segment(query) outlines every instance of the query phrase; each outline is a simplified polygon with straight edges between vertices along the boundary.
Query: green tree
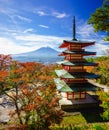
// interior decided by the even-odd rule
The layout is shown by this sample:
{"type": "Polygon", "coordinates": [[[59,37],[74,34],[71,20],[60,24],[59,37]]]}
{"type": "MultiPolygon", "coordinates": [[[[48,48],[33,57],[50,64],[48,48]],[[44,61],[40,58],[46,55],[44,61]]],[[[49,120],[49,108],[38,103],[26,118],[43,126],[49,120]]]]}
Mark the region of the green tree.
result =
{"type": "Polygon", "coordinates": [[[103,90],[98,92],[99,98],[101,101],[101,102],[100,106],[103,107],[103,108],[104,112],[103,110],[102,116],[104,120],[109,120],[109,90],[108,92],[104,92],[103,90]]]}
{"type": "Polygon", "coordinates": [[[105,85],[109,86],[109,63],[108,65],[109,61],[109,57],[105,57],[101,56],[103,57],[98,57],[93,60],[98,63],[98,67],[95,68],[95,66],[92,70],[92,72],[97,74],[100,75],[100,76],[97,81],[101,84],[105,84],[105,85]]]}
{"type": "Polygon", "coordinates": [[[93,25],[95,32],[101,31],[106,32],[107,32],[107,37],[104,39],[109,41],[109,0],[104,0],[102,6],[101,7],[96,9],[96,10],[90,17],[88,21],[88,23],[93,25]]]}

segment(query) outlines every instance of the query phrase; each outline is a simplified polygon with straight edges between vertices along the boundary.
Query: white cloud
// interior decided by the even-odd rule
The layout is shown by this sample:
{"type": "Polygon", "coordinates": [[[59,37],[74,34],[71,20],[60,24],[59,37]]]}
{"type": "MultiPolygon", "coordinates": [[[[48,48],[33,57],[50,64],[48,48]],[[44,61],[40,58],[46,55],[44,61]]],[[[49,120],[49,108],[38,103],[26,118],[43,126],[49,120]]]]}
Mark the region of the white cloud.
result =
{"type": "Polygon", "coordinates": [[[40,35],[33,34],[29,35],[23,36],[20,35],[15,37],[16,39],[17,40],[18,40],[25,44],[25,46],[27,46],[31,48],[33,48],[33,50],[37,49],[37,48],[49,46],[50,47],[58,49],[58,46],[62,43],[64,39],[70,39],[67,37],[60,37],[45,35],[40,35]]]}
{"type": "Polygon", "coordinates": [[[47,42],[58,41],[58,44],[62,39],[63,41],[63,37],[59,37],[46,35],[42,35],[30,34],[31,35],[21,36],[23,35],[16,36],[17,41],[18,40],[27,41],[38,41],[47,42]]]}
{"type": "Polygon", "coordinates": [[[43,16],[48,15],[47,11],[48,10],[44,8],[46,7],[37,7],[33,9],[33,13],[35,13],[39,15],[39,16],[43,16]]]}
{"type": "Polygon", "coordinates": [[[16,17],[23,21],[29,22],[29,24],[32,20],[23,16],[17,15],[13,15],[15,19],[15,17],[16,17]]]}
{"type": "Polygon", "coordinates": [[[62,43],[63,39],[69,39],[67,38],[62,37],[50,36],[41,35],[31,34],[26,34],[26,36],[23,32],[22,35],[18,35],[20,36],[16,35],[14,37],[15,39],[0,37],[0,53],[3,54],[18,54],[20,53],[32,51],[37,49],[41,47],[45,47],[48,46],[54,48],[56,48],[56,50],[61,43],[62,43]]]}
{"type": "Polygon", "coordinates": [[[97,35],[94,31],[93,27],[92,26],[87,24],[87,22],[83,22],[85,23],[81,23],[78,27],[77,30],[77,34],[81,36],[83,38],[87,38],[88,36],[88,39],[91,35],[91,37],[95,35],[96,37],[97,35]]]}
{"type": "Polygon", "coordinates": [[[97,55],[102,55],[105,50],[108,49],[109,49],[109,42],[107,42],[103,41],[103,39],[105,36],[103,34],[95,33],[93,28],[92,25],[88,25],[87,22],[81,21],[78,23],[77,24],[77,30],[76,28],[77,32],[77,36],[78,36],[80,37],[76,39],[80,39],[84,41],[95,41],[95,45],[87,47],[86,50],[91,51],[97,52],[97,55]]]}
{"type": "Polygon", "coordinates": [[[31,32],[35,29],[32,28],[30,28],[23,31],[23,33],[26,33],[31,32]]]}
{"type": "Polygon", "coordinates": [[[43,25],[39,25],[40,27],[45,28],[50,28],[47,26],[43,25]]]}
{"type": "Polygon", "coordinates": [[[33,12],[39,15],[40,16],[52,16],[56,18],[60,19],[70,16],[64,12],[62,13],[63,12],[59,12],[51,8],[43,7],[39,7],[35,8],[33,12]]]}
{"type": "MultiPolygon", "coordinates": [[[[0,25],[0,33],[3,33],[4,32],[8,34],[9,33],[15,33],[17,31],[15,29],[11,29],[10,27],[10,29],[6,27],[1,24],[0,25]]],[[[9,27],[9,26],[8,25],[8,27],[9,27]]]]}
{"type": "Polygon", "coordinates": [[[48,15],[43,11],[38,11],[36,12],[39,16],[43,16],[48,15]]]}
{"type": "Polygon", "coordinates": [[[109,49],[109,41],[107,45],[103,43],[106,43],[103,41],[100,42],[102,43],[98,42],[100,43],[97,42],[95,46],[95,49],[97,53],[97,55],[103,55],[104,52],[108,49],[109,49]]]}
{"type": "Polygon", "coordinates": [[[18,44],[17,45],[14,41],[9,39],[10,38],[4,38],[0,37],[0,54],[12,54],[21,53],[25,51],[29,51],[30,49],[26,47],[23,47],[18,44]]]}
{"type": "Polygon", "coordinates": [[[62,18],[68,17],[69,16],[65,13],[56,12],[52,12],[52,15],[57,18],[61,19],[62,18]]]}
{"type": "Polygon", "coordinates": [[[32,33],[37,31],[32,28],[28,28],[26,29],[20,28],[18,27],[17,29],[13,27],[11,27],[7,26],[9,27],[2,26],[0,23],[0,35],[4,35],[6,38],[7,34],[9,37],[13,37],[14,38],[13,36],[16,36],[20,34],[21,35],[22,34],[23,35],[29,33],[31,33],[32,31],[32,33]]]}
{"type": "Polygon", "coordinates": [[[103,54],[107,49],[109,49],[109,42],[106,44],[105,45],[106,42],[102,40],[96,40],[95,43],[95,45],[87,47],[87,49],[85,50],[95,52],[97,53],[97,57],[98,56],[104,55],[103,54]]]}
{"type": "MultiPolygon", "coordinates": [[[[72,38],[66,37],[61,37],[51,36],[43,35],[31,34],[25,33],[23,36],[23,32],[21,35],[15,35],[15,40],[13,39],[6,38],[0,37],[0,53],[5,54],[16,54],[26,52],[32,51],[37,49],[41,47],[45,47],[48,46],[53,48],[58,49],[58,46],[62,44],[63,40],[69,40],[72,38]]],[[[106,51],[104,50],[109,49],[109,47],[108,43],[105,42],[100,40],[99,41],[95,40],[96,42],[94,46],[88,47],[87,46],[86,50],[91,51],[97,52],[97,55],[102,55],[103,51],[106,51]]],[[[61,51],[61,49],[58,50],[61,51]]]]}
{"type": "Polygon", "coordinates": [[[2,13],[10,17],[12,15],[16,14],[17,12],[17,10],[10,8],[6,7],[8,8],[0,7],[0,13],[2,13]]]}
{"type": "MultiPolygon", "coordinates": [[[[32,21],[30,18],[25,17],[22,15],[20,15],[24,13],[20,11],[23,9],[20,10],[17,8],[6,6],[5,7],[5,3],[4,5],[1,5],[0,8],[0,13],[1,13],[8,16],[7,18],[8,18],[12,21],[11,22],[15,23],[13,24],[17,23],[18,19],[19,19],[23,21],[25,21],[29,23],[32,21]],[[19,18],[17,19],[15,18],[19,18]]],[[[8,2],[8,0],[7,1],[6,3],[8,2]]],[[[11,2],[9,2],[9,3],[10,3],[11,2]]],[[[6,19],[6,20],[7,20],[8,19],[6,19]]]]}

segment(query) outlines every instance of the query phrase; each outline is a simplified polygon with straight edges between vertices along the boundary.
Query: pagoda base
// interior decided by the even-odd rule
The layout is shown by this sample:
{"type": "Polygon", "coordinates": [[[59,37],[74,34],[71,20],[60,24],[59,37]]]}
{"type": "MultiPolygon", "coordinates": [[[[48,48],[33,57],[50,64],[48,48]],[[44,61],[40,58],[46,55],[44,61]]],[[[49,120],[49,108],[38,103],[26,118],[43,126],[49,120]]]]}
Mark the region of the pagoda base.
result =
{"type": "Polygon", "coordinates": [[[98,100],[93,98],[91,95],[87,94],[86,93],[86,98],[85,99],[73,100],[69,100],[63,97],[59,102],[61,109],[66,110],[76,109],[83,108],[97,107],[99,104],[98,100]]]}

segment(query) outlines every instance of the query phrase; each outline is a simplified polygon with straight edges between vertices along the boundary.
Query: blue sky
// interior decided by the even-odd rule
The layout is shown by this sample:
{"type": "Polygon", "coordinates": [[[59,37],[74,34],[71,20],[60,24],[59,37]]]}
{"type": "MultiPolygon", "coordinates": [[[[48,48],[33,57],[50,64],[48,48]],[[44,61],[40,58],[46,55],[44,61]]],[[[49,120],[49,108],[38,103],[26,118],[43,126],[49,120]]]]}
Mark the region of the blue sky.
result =
{"type": "Polygon", "coordinates": [[[41,47],[45,47],[48,46],[58,50],[58,46],[62,43],[63,40],[71,40],[72,38],[72,24],[73,16],[77,17],[76,18],[76,36],[78,40],[91,40],[96,42],[96,45],[92,47],[87,48],[87,50],[93,51],[97,51],[97,54],[100,55],[102,51],[109,48],[108,42],[104,42],[103,39],[104,38],[106,34],[101,32],[95,33],[93,29],[92,25],[88,25],[87,22],[90,16],[96,9],[102,5],[103,0],[0,0],[0,53],[3,54],[15,54],[32,51],[37,49],[41,47]]]}

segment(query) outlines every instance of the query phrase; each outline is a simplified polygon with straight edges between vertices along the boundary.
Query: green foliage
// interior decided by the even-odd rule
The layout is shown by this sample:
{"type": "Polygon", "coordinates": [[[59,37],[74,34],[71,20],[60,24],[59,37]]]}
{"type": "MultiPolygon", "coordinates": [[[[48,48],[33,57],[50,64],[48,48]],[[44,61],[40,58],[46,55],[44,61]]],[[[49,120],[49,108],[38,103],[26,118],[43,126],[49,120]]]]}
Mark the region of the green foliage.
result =
{"type": "Polygon", "coordinates": [[[73,123],[73,124],[77,124],[86,123],[86,121],[84,117],[80,114],[73,116],[65,116],[62,121],[61,124],[64,125],[69,125],[73,123]]]}
{"type": "Polygon", "coordinates": [[[109,122],[109,108],[103,110],[106,110],[104,111],[102,116],[104,120],[108,120],[109,122]]]}
{"type": "Polygon", "coordinates": [[[74,126],[70,124],[71,125],[63,126],[65,125],[61,126],[60,126],[56,128],[57,127],[52,128],[52,130],[86,130],[88,129],[83,127],[85,126],[74,126]]]}
{"type": "Polygon", "coordinates": [[[105,39],[104,37],[104,41],[109,41],[109,37],[108,35],[105,39]]]}
{"type": "Polygon", "coordinates": [[[103,84],[109,86],[109,56],[101,56],[103,57],[98,57],[94,59],[94,62],[98,63],[98,67],[93,68],[92,71],[92,72],[97,74],[100,75],[100,78],[98,79],[97,80],[98,83],[103,84]]]}
{"type": "Polygon", "coordinates": [[[82,124],[80,125],[70,125],[72,124],[65,126],[64,125],[62,126],[56,127],[58,128],[55,127],[50,130],[108,130],[103,126],[102,126],[99,124],[83,125],[82,124]]]}
{"type": "Polygon", "coordinates": [[[109,56],[100,56],[102,57],[97,57],[93,60],[96,62],[102,61],[109,60],[109,56]]]}
{"type": "Polygon", "coordinates": [[[88,62],[93,62],[94,60],[94,59],[90,57],[86,59],[88,62]]]}
{"type": "Polygon", "coordinates": [[[93,129],[96,130],[105,130],[103,127],[97,124],[93,124],[93,129]]]}
{"type": "Polygon", "coordinates": [[[109,120],[109,92],[104,92],[103,90],[98,92],[99,98],[101,101],[101,102],[100,106],[103,107],[104,112],[103,113],[101,116],[102,116],[104,120],[109,120]]]}
{"type": "MultiPolygon", "coordinates": [[[[105,1],[107,0],[104,0],[103,5],[102,3],[102,7],[96,9],[96,10],[91,16],[88,21],[88,23],[93,25],[95,32],[101,31],[105,32],[109,32],[109,0],[105,1]]],[[[109,40],[108,38],[109,37],[105,38],[105,40],[109,40]]]]}

